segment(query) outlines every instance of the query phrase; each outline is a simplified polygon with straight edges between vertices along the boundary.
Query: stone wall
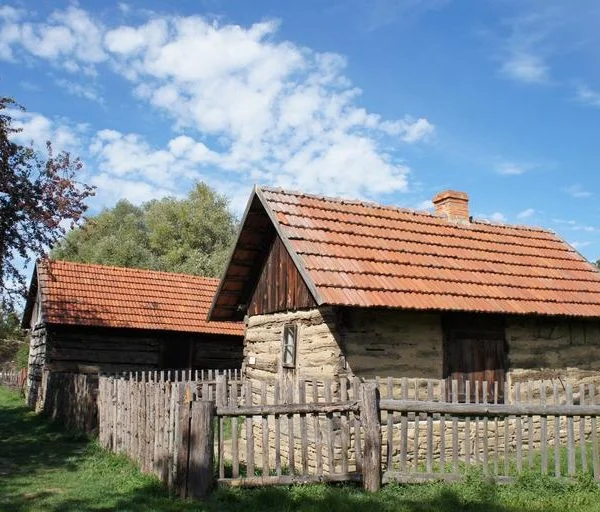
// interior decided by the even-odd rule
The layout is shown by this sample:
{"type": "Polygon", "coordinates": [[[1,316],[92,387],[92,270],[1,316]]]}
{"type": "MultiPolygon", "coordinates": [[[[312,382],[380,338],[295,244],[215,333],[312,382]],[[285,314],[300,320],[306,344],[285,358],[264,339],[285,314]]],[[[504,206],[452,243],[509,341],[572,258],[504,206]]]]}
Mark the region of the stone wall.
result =
{"type": "Polygon", "coordinates": [[[536,317],[512,317],[507,320],[508,365],[507,384],[513,393],[515,382],[538,381],[552,382],[557,381],[563,398],[565,383],[571,383],[577,395],[579,385],[593,383],[600,386],[600,322],[536,317]]]}

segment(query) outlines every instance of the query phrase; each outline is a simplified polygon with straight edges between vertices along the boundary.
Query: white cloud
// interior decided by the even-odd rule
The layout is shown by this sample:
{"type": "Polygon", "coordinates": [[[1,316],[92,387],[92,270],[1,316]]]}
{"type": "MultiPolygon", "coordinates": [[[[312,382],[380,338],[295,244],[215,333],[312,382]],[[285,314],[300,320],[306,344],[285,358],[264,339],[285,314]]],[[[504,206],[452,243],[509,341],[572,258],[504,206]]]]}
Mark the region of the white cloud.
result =
{"type": "Polygon", "coordinates": [[[585,85],[582,85],[576,88],[576,100],[585,105],[593,107],[600,108],[600,92],[594,90],[585,85]]]}
{"type": "Polygon", "coordinates": [[[490,220],[494,221],[495,222],[506,222],[507,219],[506,219],[505,215],[500,212],[495,212],[490,215],[490,220]]]}
{"type": "Polygon", "coordinates": [[[591,192],[585,189],[579,184],[574,184],[564,189],[568,194],[574,198],[586,198],[592,196],[591,192]]]}
{"type": "Polygon", "coordinates": [[[80,134],[86,128],[82,125],[73,127],[69,123],[59,119],[55,120],[49,118],[38,113],[26,112],[18,110],[12,110],[7,113],[13,118],[13,127],[22,130],[13,136],[14,140],[27,145],[31,143],[38,149],[45,147],[46,141],[51,141],[55,151],[72,151],[77,149],[81,143],[80,134]]]}
{"type": "Polygon", "coordinates": [[[79,83],[64,79],[57,79],[55,82],[57,86],[63,89],[70,94],[81,97],[100,104],[104,104],[104,100],[101,95],[93,86],[79,83]]]}
{"type": "Polygon", "coordinates": [[[533,84],[543,84],[549,82],[549,72],[548,67],[540,56],[529,53],[517,52],[509,57],[504,63],[501,69],[503,73],[512,79],[526,83],[533,84]]]}
{"type": "MultiPolygon", "coordinates": [[[[276,184],[315,192],[362,197],[407,190],[410,170],[400,152],[404,145],[425,142],[435,134],[435,126],[427,118],[407,115],[397,119],[386,119],[359,106],[361,91],[352,84],[345,73],[346,59],[335,53],[320,53],[278,38],[279,21],[269,20],[247,26],[218,23],[199,16],[177,17],[151,14],[145,23],[106,27],[81,8],[74,6],[55,12],[40,24],[14,17],[0,27],[0,58],[14,58],[25,54],[45,60],[83,78],[78,80],[58,79],[57,84],[72,94],[102,103],[102,98],[93,82],[87,84],[83,75],[95,75],[103,65],[129,81],[134,96],[171,120],[178,135],[161,145],[149,144],[142,135],[102,130],[84,144],[102,174],[120,180],[139,180],[171,190],[179,179],[211,179],[221,185],[228,182],[276,184]]],[[[141,197],[148,192],[126,188],[141,197]]]]}
{"type": "Polygon", "coordinates": [[[100,173],[91,177],[90,184],[97,187],[97,192],[94,201],[101,205],[113,204],[120,199],[125,198],[136,205],[152,199],[161,198],[167,196],[175,196],[177,195],[172,188],[157,187],[149,183],[134,179],[125,179],[117,178],[113,175],[108,173],[100,173]]]}
{"type": "Polygon", "coordinates": [[[418,203],[415,207],[416,210],[423,210],[430,211],[434,209],[434,205],[432,201],[429,198],[428,200],[424,200],[418,203]]]}
{"type": "MultiPolygon", "coordinates": [[[[352,85],[345,73],[346,59],[338,54],[318,52],[278,39],[278,21],[270,20],[246,26],[213,22],[199,16],[179,17],[153,15],[146,23],[107,27],[97,22],[84,10],[72,6],[65,11],[56,11],[45,23],[15,22],[17,38],[0,39],[0,55],[23,51],[73,72],[94,73],[103,62],[130,82],[135,95],[172,120],[175,129],[185,134],[168,142],[164,149],[150,148],[141,135],[120,133],[114,140],[100,132],[91,145],[102,172],[123,176],[148,168],[144,175],[155,182],[163,174],[198,174],[198,167],[212,165],[212,172],[233,173],[240,179],[278,184],[319,192],[361,196],[407,190],[409,169],[399,153],[403,145],[427,141],[435,132],[435,126],[426,118],[406,116],[399,119],[384,119],[358,105],[361,91],[352,85]]],[[[83,83],[63,82],[66,89],[89,99],[100,98],[95,89],[83,83]]]]}
{"type": "Polygon", "coordinates": [[[528,163],[502,162],[496,165],[495,169],[497,173],[505,175],[520,175],[533,169],[537,167],[537,165],[528,163]]]}
{"type": "Polygon", "coordinates": [[[535,210],[532,208],[528,208],[518,213],[517,216],[518,219],[527,219],[531,217],[535,214],[535,210]]]}

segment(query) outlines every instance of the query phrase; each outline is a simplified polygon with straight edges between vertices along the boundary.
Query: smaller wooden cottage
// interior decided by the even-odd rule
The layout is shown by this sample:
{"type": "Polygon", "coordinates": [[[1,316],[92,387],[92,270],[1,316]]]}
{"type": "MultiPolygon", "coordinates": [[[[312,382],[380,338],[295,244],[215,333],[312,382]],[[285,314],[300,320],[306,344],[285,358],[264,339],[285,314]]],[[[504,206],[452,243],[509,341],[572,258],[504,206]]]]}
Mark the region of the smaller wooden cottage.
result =
{"type": "Polygon", "coordinates": [[[446,191],[433,198],[437,211],[433,214],[363,202],[337,199],[258,187],[252,193],[242,222],[241,231],[210,311],[210,320],[231,321],[246,319],[247,325],[244,342],[244,374],[250,380],[293,382],[300,377],[323,379],[336,377],[434,379],[458,380],[463,395],[469,381],[471,393],[484,382],[493,385],[532,379],[557,379],[575,383],[600,381],[600,272],[553,232],[540,228],[495,224],[475,220],[469,215],[468,197],[464,192],[446,191]]]}
{"type": "Polygon", "coordinates": [[[30,348],[28,378],[28,394],[30,404],[34,405],[43,394],[39,392],[43,371],[58,372],[122,372],[163,369],[221,369],[240,368],[242,360],[243,322],[207,322],[207,313],[218,284],[216,279],[172,273],[50,260],[44,260],[36,265],[22,322],[23,327],[30,330],[30,348]]]}

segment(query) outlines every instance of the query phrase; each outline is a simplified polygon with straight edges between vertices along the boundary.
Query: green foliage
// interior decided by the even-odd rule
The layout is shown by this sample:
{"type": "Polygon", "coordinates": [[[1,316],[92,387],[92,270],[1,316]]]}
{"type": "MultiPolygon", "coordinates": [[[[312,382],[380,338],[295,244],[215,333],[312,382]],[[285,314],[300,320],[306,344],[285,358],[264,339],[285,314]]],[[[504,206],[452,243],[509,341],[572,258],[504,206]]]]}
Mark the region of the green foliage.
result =
{"type": "Polygon", "coordinates": [[[23,368],[27,366],[28,352],[29,347],[26,338],[25,334],[20,327],[20,315],[16,312],[12,310],[7,311],[0,309],[0,367],[23,368]]]}
{"type": "Polygon", "coordinates": [[[73,261],[178,272],[197,275],[218,276],[223,270],[230,248],[234,241],[236,227],[234,219],[228,208],[227,198],[219,195],[204,183],[199,183],[183,200],[170,197],[148,202],[138,207],[125,200],[119,201],[113,208],[105,210],[68,234],[51,253],[52,258],[73,261]]]}

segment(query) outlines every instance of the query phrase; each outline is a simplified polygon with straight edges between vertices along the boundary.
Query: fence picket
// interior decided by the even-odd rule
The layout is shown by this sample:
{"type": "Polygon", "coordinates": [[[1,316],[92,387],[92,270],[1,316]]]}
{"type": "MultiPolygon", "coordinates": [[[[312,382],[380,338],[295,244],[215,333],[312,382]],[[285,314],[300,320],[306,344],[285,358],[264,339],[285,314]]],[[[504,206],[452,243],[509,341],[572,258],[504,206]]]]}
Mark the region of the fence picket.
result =
{"type": "MultiPolygon", "coordinates": [[[[567,419],[567,454],[568,476],[574,476],[576,471],[575,462],[575,455],[574,428],[574,420],[572,416],[568,416],[567,419]]],[[[566,391],[567,395],[567,405],[573,405],[573,392],[571,383],[567,383],[566,391]]]]}

